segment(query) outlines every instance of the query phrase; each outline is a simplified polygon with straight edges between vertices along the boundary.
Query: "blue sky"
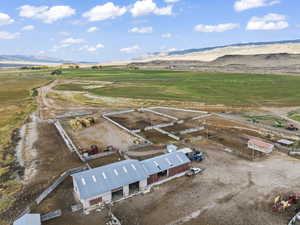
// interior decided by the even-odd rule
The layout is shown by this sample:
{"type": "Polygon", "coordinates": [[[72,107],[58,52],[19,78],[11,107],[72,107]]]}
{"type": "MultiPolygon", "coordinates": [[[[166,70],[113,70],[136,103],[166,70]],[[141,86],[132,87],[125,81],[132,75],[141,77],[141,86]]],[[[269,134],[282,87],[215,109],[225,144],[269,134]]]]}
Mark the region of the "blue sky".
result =
{"type": "Polygon", "coordinates": [[[152,52],[205,47],[243,42],[285,40],[300,38],[300,0],[110,0],[11,0],[1,2],[0,15],[0,54],[14,54],[43,55],[60,58],[76,60],[95,61],[103,62],[107,61],[124,60],[145,55],[152,52]]]}

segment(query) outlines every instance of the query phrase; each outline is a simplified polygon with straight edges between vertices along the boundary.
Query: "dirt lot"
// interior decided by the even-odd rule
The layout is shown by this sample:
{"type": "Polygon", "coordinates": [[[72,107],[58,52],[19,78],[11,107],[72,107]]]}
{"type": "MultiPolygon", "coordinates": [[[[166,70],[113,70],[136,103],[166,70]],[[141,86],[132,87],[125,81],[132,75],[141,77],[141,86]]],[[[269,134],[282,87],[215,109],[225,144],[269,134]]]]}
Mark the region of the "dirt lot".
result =
{"type": "Polygon", "coordinates": [[[298,192],[300,186],[298,169],[300,169],[299,162],[283,154],[275,153],[269,158],[264,161],[253,162],[247,161],[230,154],[223,151],[222,147],[211,142],[203,144],[195,144],[195,146],[206,150],[207,156],[206,160],[199,164],[193,165],[208,169],[203,174],[192,178],[182,177],[162,185],[155,187],[151,193],[142,196],[138,196],[122,202],[116,205],[114,209],[115,214],[122,219],[122,225],[129,225],[135,224],[152,225],[171,224],[200,225],[269,225],[286,224],[289,219],[293,216],[294,211],[288,211],[284,213],[275,213],[271,211],[273,199],[278,193],[284,193],[292,191],[298,192]]]}
{"type": "Polygon", "coordinates": [[[119,123],[130,130],[142,129],[148,126],[151,126],[156,125],[162,123],[169,123],[173,121],[173,120],[159,116],[153,113],[149,112],[130,112],[132,113],[128,113],[112,116],[110,116],[111,119],[119,123]]]}
{"type": "Polygon", "coordinates": [[[173,139],[164,134],[161,133],[155,130],[149,130],[141,133],[141,137],[142,136],[147,139],[151,141],[152,143],[157,144],[167,144],[174,143],[177,141],[173,139]]]}
{"type": "Polygon", "coordinates": [[[96,145],[100,148],[104,148],[108,146],[113,146],[114,148],[123,150],[128,148],[129,146],[133,145],[133,143],[136,138],[117,127],[113,124],[109,122],[102,118],[98,118],[96,124],[88,128],[83,129],[78,131],[75,131],[69,126],[67,121],[64,121],[64,126],[66,130],[78,148],[90,148],[91,145],[96,145]]]}
{"type": "Polygon", "coordinates": [[[22,191],[22,194],[17,202],[17,205],[15,205],[14,210],[10,210],[10,211],[6,216],[9,218],[14,217],[16,212],[17,213],[22,210],[29,204],[64,171],[72,168],[76,168],[83,165],[77,158],[77,156],[71,153],[65,146],[61,138],[57,132],[53,124],[50,124],[46,122],[42,122],[38,124],[38,140],[34,143],[37,154],[37,159],[31,169],[35,175],[28,184],[25,185],[22,191]]]}

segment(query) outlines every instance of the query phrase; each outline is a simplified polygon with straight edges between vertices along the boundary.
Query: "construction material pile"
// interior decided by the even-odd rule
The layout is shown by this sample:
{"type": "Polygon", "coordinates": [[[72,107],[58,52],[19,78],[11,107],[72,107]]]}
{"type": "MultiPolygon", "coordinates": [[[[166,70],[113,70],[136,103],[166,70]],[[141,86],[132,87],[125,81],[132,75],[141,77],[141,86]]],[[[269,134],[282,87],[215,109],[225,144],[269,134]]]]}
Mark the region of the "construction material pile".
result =
{"type": "Polygon", "coordinates": [[[274,202],[273,206],[272,211],[277,212],[284,211],[294,205],[297,209],[295,210],[299,211],[299,208],[297,208],[298,204],[299,204],[300,196],[299,194],[294,194],[296,193],[285,196],[278,195],[274,200],[274,202]]]}
{"type": "Polygon", "coordinates": [[[69,123],[73,130],[81,130],[81,129],[90,127],[96,123],[96,119],[94,117],[90,117],[82,118],[76,117],[76,118],[69,121],[69,123]]]}

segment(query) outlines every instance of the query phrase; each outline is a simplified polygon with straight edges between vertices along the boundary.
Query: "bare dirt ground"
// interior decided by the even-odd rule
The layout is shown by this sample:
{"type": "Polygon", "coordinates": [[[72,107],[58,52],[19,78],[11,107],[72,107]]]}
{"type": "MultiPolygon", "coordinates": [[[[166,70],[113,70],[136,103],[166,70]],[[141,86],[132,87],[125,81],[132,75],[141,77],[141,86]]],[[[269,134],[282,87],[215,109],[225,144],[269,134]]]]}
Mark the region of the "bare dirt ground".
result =
{"type": "Polygon", "coordinates": [[[98,115],[96,120],[96,124],[92,126],[78,131],[74,131],[68,124],[65,120],[64,122],[64,126],[76,145],[80,148],[90,148],[90,146],[96,144],[100,148],[104,148],[108,146],[112,146],[117,149],[124,150],[128,148],[129,146],[133,145],[135,138],[131,135],[123,131],[117,127],[113,124],[102,118],[98,115]]]}
{"type": "Polygon", "coordinates": [[[149,112],[132,112],[130,113],[122,114],[114,116],[110,116],[110,118],[131,130],[140,129],[142,129],[148,126],[151,126],[156,125],[162,123],[169,123],[173,121],[173,120],[159,116],[153,113],[149,112]]]}
{"type": "Polygon", "coordinates": [[[34,144],[36,155],[34,163],[35,167],[34,168],[35,172],[31,179],[26,182],[15,206],[8,212],[6,216],[12,219],[28,205],[32,203],[37,196],[65,171],[72,168],[76,168],[83,165],[77,158],[77,156],[71,153],[66,147],[63,141],[57,132],[53,124],[46,122],[40,122],[37,126],[38,137],[34,144]]]}
{"type": "Polygon", "coordinates": [[[195,144],[194,147],[199,147],[206,150],[207,156],[206,160],[201,163],[196,163],[193,165],[208,169],[202,174],[192,178],[182,177],[162,185],[155,187],[151,193],[121,202],[115,206],[114,211],[117,216],[122,220],[123,225],[141,224],[146,225],[178,224],[193,225],[208,225],[212,224],[217,225],[266,225],[286,224],[294,212],[287,212],[283,214],[272,212],[272,206],[273,198],[279,193],[283,193],[291,191],[297,191],[300,186],[299,180],[300,176],[297,171],[300,167],[299,162],[283,154],[275,153],[269,158],[264,161],[250,162],[224,152],[222,147],[211,142],[204,144],[195,144]]]}

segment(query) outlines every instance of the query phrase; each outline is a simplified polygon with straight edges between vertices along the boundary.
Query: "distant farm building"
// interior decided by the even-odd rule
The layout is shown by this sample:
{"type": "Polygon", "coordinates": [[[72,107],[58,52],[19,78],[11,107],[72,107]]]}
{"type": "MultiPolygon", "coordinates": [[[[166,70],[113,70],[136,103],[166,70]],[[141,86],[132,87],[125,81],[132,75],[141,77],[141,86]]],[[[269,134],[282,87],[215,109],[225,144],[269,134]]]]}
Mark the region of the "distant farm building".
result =
{"type": "Polygon", "coordinates": [[[166,180],[181,174],[189,170],[189,165],[190,161],[183,152],[174,152],[142,161],[134,160],[130,159],[78,173],[72,175],[75,195],[82,204],[85,209],[92,207],[96,207],[104,203],[110,203],[122,199],[139,192],[145,191],[148,186],[164,180],[166,180]]]}
{"type": "Polygon", "coordinates": [[[289,147],[294,145],[294,143],[295,142],[284,139],[280,139],[282,140],[278,140],[277,143],[281,144],[281,145],[289,147]]]}
{"type": "Polygon", "coordinates": [[[273,151],[274,147],[274,145],[257,139],[250,139],[248,142],[248,148],[251,149],[253,154],[252,153],[253,160],[255,156],[255,151],[259,153],[261,155],[269,154],[273,151]]]}

